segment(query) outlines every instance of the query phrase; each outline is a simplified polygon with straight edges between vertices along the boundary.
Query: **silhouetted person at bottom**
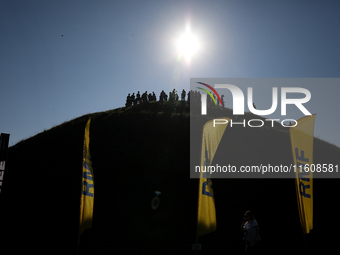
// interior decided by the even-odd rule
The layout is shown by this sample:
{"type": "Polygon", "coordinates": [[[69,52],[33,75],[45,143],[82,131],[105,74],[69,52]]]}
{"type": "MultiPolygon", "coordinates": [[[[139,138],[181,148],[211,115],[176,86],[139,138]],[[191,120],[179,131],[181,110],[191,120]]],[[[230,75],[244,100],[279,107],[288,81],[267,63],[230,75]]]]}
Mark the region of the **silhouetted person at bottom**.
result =
{"type": "Polygon", "coordinates": [[[246,211],[241,224],[241,229],[244,233],[243,241],[244,239],[246,243],[245,249],[245,253],[250,254],[254,254],[254,248],[255,242],[259,241],[261,239],[259,235],[259,229],[258,224],[252,212],[250,211],[246,211]]]}

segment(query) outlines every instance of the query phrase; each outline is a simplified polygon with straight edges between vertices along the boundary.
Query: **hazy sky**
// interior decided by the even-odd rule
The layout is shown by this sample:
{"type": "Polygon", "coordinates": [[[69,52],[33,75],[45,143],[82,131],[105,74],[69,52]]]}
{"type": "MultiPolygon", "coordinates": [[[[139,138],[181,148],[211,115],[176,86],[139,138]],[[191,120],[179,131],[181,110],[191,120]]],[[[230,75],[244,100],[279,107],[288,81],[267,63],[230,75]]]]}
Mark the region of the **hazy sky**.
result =
{"type": "MultiPolygon", "coordinates": [[[[154,91],[158,97],[162,89],[168,93],[172,88],[189,90],[190,77],[215,78],[338,78],[340,73],[340,3],[336,1],[198,1],[91,1],[81,0],[29,1],[1,0],[0,5],[0,78],[1,93],[0,102],[0,132],[11,134],[10,145],[84,114],[123,107],[128,93],[154,91]],[[177,42],[190,26],[190,33],[196,37],[198,48],[189,61],[179,55],[177,42]]],[[[329,103],[334,119],[338,118],[339,101],[337,101],[340,89],[334,85],[331,102],[319,91],[322,100],[329,103]]],[[[329,130],[316,132],[317,136],[340,146],[337,129],[334,125],[329,130]]]]}

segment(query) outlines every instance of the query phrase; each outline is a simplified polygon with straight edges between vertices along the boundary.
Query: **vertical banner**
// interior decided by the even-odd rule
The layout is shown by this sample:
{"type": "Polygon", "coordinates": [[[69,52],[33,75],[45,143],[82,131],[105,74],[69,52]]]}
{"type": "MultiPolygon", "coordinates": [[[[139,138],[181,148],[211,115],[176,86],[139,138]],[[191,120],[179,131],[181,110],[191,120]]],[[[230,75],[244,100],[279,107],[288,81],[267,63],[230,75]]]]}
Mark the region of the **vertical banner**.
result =
{"type": "Polygon", "coordinates": [[[212,120],[206,123],[203,128],[201,156],[200,169],[199,189],[198,206],[197,236],[199,236],[210,233],[216,230],[216,217],[215,204],[212,183],[208,169],[212,162],[220,142],[227,126],[230,120],[229,118],[222,118],[217,120],[212,120]]]}
{"type": "Polygon", "coordinates": [[[313,148],[314,130],[315,114],[301,118],[297,122],[299,123],[294,127],[290,127],[290,135],[294,162],[296,169],[296,186],[297,200],[300,219],[301,224],[304,234],[309,233],[313,228],[313,173],[309,170],[313,162],[313,148]]]}
{"type": "Polygon", "coordinates": [[[90,123],[91,119],[90,117],[86,125],[84,138],[83,155],[82,178],[82,183],[80,209],[80,214],[79,235],[83,234],[83,231],[92,227],[93,210],[94,198],[94,188],[93,171],[91,158],[89,146],[90,138],[89,140],[90,127],[90,123]]]}
{"type": "Polygon", "coordinates": [[[1,133],[0,140],[0,194],[1,192],[3,179],[4,177],[5,166],[7,155],[9,139],[10,134],[1,133]]]}

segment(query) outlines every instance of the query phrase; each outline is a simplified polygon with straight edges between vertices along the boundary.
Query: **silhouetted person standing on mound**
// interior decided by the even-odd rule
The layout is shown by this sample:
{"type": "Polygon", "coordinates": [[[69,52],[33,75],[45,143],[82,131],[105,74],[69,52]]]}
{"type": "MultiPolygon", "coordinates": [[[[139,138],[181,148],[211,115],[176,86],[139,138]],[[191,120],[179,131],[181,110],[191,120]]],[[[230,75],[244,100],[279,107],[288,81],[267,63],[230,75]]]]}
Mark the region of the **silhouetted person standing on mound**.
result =
{"type": "Polygon", "coordinates": [[[184,89],[183,88],[181,95],[181,100],[184,101],[185,99],[186,93],[184,89]]]}
{"type": "Polygon", "coordinates": [[[224,96],[223,94],[221,97],[222,107],[225,107],[224,96]]]}
{"type": "Polygon", "coordinates": [[[134,106],[135,104],[135,95],[134,92],[131,96],[131,101],[133,104],[134,106]]]}
{"type": "Polygon", "coordinates": [[[140,92],[139,90],[136,96],[136,104],[139,104],[141,99],[140,96],[140,92]]]}
{"type": "Polygon", "coordinates": [[[146,103],[147,101],[147,97],[148,95],[146,90],[142,95],[142,103],[146,103]]]}
{"type": "Polygon", "coordinates": [[[131,106],[132,103],[130,93],[129,93],[127,97],[125,106],[127,107],[131,106]]]}

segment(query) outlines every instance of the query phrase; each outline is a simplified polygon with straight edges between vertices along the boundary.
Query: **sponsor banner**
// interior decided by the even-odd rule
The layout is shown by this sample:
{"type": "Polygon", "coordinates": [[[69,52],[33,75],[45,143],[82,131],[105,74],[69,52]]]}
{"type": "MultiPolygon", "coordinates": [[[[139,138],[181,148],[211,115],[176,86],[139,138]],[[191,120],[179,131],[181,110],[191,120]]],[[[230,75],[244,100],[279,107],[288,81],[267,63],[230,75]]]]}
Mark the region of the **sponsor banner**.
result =
{"type": "Polygon", "coordinates": [[[0,192],[1,192],[3,180],[4,179],[5,167],[7,155],[8,147],[9,140],[10,134],[1,133],[0,140],[0,192]]]}
{"type": "MultiPolygon", "coordinates": [[[[198,216],[197,229],[197,236],[199,236],[210,233],[216,230],[216,218],[215,203],[212,182],[209,173],[205,172],[201,172],[199,182],[198,216]]],[[[220,143],[222,137],[226,129],[227,125],[221,125],[216,128],[213,127],[214,125],[213,121],[209,121],[204,125],[203,130],[202,138],[201,155],[201,167],[206,168],[210,166],[213,161],[215,154],[220,143]]],[[[228,118],[221,118],[221,122],[223,120],[226,122],[230,119],[228,118]]]]}
{"type": "Polygon", "coordinates": [[[309,233],[312,228],[313,230],[313,172],[309,170],[313,164],[313,151],[314,129],[315,115],[311,115],[302,118],[298,120],[299,124],[295,127],[290,127],[290,133],[292,149],[293,158],[295,166],[301,170],[296,173],[296,190],[298,207],[301,225],[303,230],[305,234],[309,233]]]}
{"type": "Polygon", "coordinates": [[[82,178],[81,196],[80,211],[79,235],[83,233],[83,231],[92,227],[93,210],[94,200],[94,188],[93,171],[91,158],[89,145],[90,141],[89,135],[90,131],[90,123],[91,119],[89,117],[85,130],[84,140],[83,155],[82,178]]]}

